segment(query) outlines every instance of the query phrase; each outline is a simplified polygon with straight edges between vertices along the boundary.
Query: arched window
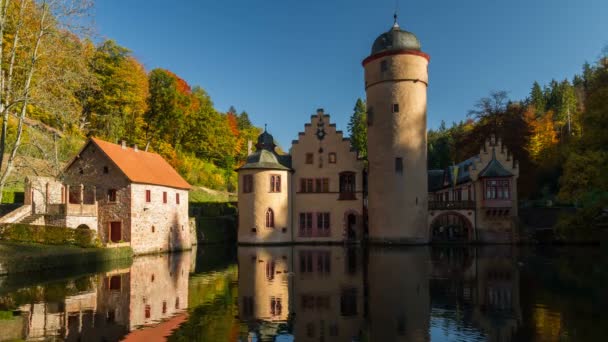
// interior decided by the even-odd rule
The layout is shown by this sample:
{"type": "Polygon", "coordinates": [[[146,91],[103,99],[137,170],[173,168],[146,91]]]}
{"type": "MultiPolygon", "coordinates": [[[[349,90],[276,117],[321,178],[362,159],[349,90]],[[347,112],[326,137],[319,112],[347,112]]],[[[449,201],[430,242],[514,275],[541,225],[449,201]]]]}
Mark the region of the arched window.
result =
{"type": "Polygon", "coordinates": [[[274,228],[274,214],[273,210],[269,208],[266,213],[266,227],[269,228],[274,228]]]}

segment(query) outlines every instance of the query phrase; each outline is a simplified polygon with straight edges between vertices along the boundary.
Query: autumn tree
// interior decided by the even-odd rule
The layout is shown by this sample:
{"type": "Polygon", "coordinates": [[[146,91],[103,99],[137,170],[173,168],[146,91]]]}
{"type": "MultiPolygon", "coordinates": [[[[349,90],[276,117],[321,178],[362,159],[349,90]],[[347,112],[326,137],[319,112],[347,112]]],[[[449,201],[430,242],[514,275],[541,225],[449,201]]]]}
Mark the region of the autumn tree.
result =
{"type": "Polygon", "coordinates": [[[2,128],[0,134],[0,157],[8,153],[7,158],[0,158],[0,197],[19,155],[19,149],[23,141],[26,122],[34,107],[39,111],[53,113],[54,108],[45,106],[56,103],[48,99],[56,94],[43,91],[46,85],[69,78],[71,69],[63,70],[59,67],[63,65],[70,67],[70,63],[66,63],[61,58],[69,54],[73,44],[60,44],[60,42],[68,42],[78,27],[87,21],[81,18],[88,13],[90,3],[85,0],[22,0],[18,1],[0,0],[0,115],[2,119],[2,128]],[[9,135],[9,125],[14,125],[14,131],[9,135]]]}
{"type": "Polygon", "coordinates": [[[89,135],[94,135],[110,141],[116,141],[124,139],[132,143],[143,143],[144,115],[147,109],[148,85],[148,77],[142,65],[130,55],[130,50],[120,46],[111,40],[106,40],[97,47],[89,63],[96,82],[78,92],[81,97],[83,110],[81,120],[81,127],[87,131],[89,135]]]}

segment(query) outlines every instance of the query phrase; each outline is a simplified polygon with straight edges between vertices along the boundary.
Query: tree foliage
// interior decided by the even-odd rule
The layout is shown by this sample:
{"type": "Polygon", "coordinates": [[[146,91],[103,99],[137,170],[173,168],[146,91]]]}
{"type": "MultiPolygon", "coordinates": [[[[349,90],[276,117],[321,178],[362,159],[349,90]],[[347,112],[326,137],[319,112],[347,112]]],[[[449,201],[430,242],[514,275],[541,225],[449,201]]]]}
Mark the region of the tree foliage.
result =
{"type": "Polygon", "coordinates": [[[358,98],[355,105],[353,114],[351,116],[348,125],[348,132],[349,130],[351,144],[354,149],[358,151],[359,157],[363,158],[367,157],[367,113],[366,104],[362,99],[358,98]]]}

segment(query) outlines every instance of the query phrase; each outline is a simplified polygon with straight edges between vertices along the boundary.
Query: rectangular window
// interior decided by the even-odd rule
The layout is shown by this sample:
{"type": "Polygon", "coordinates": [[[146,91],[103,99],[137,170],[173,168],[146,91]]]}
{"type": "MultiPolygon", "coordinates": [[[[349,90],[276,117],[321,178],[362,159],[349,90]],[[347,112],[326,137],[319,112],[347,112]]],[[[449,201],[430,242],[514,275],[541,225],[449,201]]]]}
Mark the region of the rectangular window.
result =
{"type": "Polygon", "coordinates": [[[313,183],[313,179],[306,179],[306,192],[310,193],[314,192],[313,183]]]}
{"type": "Polygon", "coordinates": [[[176,204],[180,204],[180,194],[178,193],[176,193],[176,204]]]}
{"type": "Polygon", "coordinates": [[[330,235],[330,213],[326,212],[324,213],[317,213],[317,235],[319,236],[326,237],[330,235]]]}
{"type": "Polygon", "coordinates": [[[337,160],[337,156],[336,153],[332,152],[328,154],[328,162],[331,164],[335,164],[337,160]]]}
{"type": "Polygon", "coordinates": [[[299,233],[301,237],[311,237],[312,235],[313,221],[313,217],[312,213],[300,213],[299,216],[299,233]]]}
{"type": "Polygon", "coordinates": [[[399,111],[399,104],[393,104],[392,108],[392,112],[394,113],[398,113],[399,111]]]}
{"type": "Polygon", "coordinates": [[[339,178],[340,184],[340,194],[339,199],[344,200],[355,199],[355,189],[356,185],[355,180],[355,172],[341,172],[339,178]]]}
{"type": "Polygon", "coordinates": [[[329,192],[329,179],[327,178],[319,178],[315,179],[315,192],[318,193],[325,193],[329,192]]]}
{"type": "Polygon", "coordinates": [[[306,165],[307,164],[313,164],[313,161],[314,157],[313,153],[306,153],[305,158],[306,165]]]}
{"type": "Polygon", "coordinates": [[[243,193],[249,193],[253,192],[253,175],[244,175],[243,178],[243,193]]]}
{"type": "Polygon", "coordinates": [[[111,202],[116,202],[117,200],[117,190],[115,189],[109,189],[108,192],[108,201],[111,202]]]}
{"type": "Polygon", "coordinates": [[[151,190],[146,190],[146,202],[149,203],[151,202],[151,190]]]}
{"type": "Polygon", "coordinates": [[[167,192],[163,192],[163,203],[165,203],[166,205],[167,201],[167,192]]]}
{"type": "Polygon", "coordinates": [[[388,64],[387,60],[382,60],[380,64],[380,71],[383,72],[387,71],[388,69],[388,64]]]}
{"type": "Polygon", "coordinates": [[[280,316],[282,312],[282,309],[281,298],[275,297],[274,296],[270,298],[270,312],[272,316],[280,316]]]}
{"type": "Polygon", "coordinates": [[[372,126],[373,124],[374,116],[374,112],[372,107],[369,107],[367,111],[367,124],[368,126],[372,126]]]}
{"type": "Polygon", "coordinates": [[[270,178],[270,192],[276,192],[280,193],[281,191],[281,176],[279,175],[271,175],[270,178]]]}
{"type": "Polygon", "coordinates": [[[145,305],[145,317],[146,319],[150,318],[151,314],[151,309],[150,305],[145,305]]]}
{"type": "Polygon", "coordinates": [[[507,180],[487,180],[485,184],[485,198],[489,199],[510,200],[510,182],[507,180]]]}
{"type": "Polygon", "coordinates": [[[396,157],[395,160],[395,172],[399,174],[403,174],[403,159],[400,157],[396,157]]]}

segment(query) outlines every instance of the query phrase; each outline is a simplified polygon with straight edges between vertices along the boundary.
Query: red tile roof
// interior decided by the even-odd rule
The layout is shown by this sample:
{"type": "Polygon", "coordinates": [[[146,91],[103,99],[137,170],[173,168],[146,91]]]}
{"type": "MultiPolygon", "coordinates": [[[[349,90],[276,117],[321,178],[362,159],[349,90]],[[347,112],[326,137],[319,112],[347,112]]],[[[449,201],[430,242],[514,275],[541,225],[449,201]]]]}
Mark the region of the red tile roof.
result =
{"type": "Polygon", "coordinates": [[[124,174],[131,182],[164,186],[182,189],[190,189],[191,185],[179,175],[177,171],[162,157],[158,154],[134,149],[129,147],[124,148],[120,145],[104,141],[97,138],[91,137],[89,141],[100,148],[105,154],[124,174]]]}

